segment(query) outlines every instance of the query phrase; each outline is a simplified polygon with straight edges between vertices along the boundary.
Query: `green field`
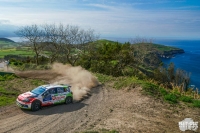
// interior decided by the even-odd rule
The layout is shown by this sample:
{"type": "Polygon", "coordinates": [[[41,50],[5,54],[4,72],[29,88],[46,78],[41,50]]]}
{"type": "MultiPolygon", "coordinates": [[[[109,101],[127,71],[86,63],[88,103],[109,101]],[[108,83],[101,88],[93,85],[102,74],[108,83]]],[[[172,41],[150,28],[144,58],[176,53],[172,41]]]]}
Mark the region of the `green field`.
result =
{"type": "Polygon", "coordinates": [[[0,49],[9,48],[13,48],[19,46],[19,44],[9,39],[5,38],[0,38],[0,49]]]}
{"type": "Polygon", "coordinates": [[[35,54],[31,51],[25,50],[26,49],[18,50],[16,48],[12,48],[10,49],[1,49],[0,52],[0,58],[4,58],[5,55],[15,55],[24,56],[28,56],[33,57],[34,55],[35,54]]]}

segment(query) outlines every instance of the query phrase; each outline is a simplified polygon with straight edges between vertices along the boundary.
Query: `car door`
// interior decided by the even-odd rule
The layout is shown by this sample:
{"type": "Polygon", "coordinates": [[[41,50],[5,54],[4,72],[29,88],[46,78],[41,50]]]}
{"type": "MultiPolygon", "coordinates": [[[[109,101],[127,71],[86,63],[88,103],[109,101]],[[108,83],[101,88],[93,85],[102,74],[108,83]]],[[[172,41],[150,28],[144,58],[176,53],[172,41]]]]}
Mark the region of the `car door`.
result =
{"type": "Polygon", "coordinates": [[[57,98],[59,103],[61,103],[65,101],[66,96],[65,91],[63,87],[57,87],[57,91],[58,97],[57,98]]]}
{"type": "Polygon", "coordinates": [[[56,104],[59,98],[58,97],[57,88],[52,88],[51,91],[52,96],[52,100],[53,104],[56,104]]]}
{"type": "Polygon", "coordinates": [[[44,106],[53,104],[52,99],[51,90],[49,90],[45,91],[42,95],[42,102],[43,100],[42,105],[44,106]]]}

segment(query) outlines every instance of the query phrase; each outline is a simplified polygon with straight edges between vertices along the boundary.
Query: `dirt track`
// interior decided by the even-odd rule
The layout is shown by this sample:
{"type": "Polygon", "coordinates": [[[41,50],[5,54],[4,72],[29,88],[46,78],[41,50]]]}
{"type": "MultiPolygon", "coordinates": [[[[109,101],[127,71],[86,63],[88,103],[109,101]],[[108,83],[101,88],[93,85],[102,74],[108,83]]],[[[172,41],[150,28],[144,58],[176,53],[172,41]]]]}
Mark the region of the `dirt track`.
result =
{"type": "MultiPolygon", "coordinates": [[[[190,108],[185,105],[173,105],[165,103],[161,100],[155,99],[149,96],[143,95],[141,92],[141,88],[136,88],[117,90],[110,87],[110,85],[100,86],[93,88],[91,86],[97,85],[95,79],[87,72],[78,67],[74,71],[74,68],[67,72],[68,76],[62,74],[49,72],[30,72],[22,73],[21,76],[27,76],[31,78],[35,78],[44,79],[50,82],[59,81],[70,82],[76,86],[80,85],[84,88],[77,88],[76,93],[81,92],[79,96],[87,95],[88,92],[82,93],[81,89],[88,88],[91,96],[82,101],[67,105],[64,104],[55,106],[45,107],[35,113],[27,110],[22,110],[15,105],[0,108],[0,133],[70,133],[88,131],[97,131],[104,129],[112,130],[113,129],[123,133],[141,133],[145,132],[150,133],[176,133],[180,132],[178,125],[178,123],[186,118],[192,118],[196,122],[200,122],[200,108],[190,108]]],[[[200,124],[197,132],[200,132],[200,124]]]]}
{"type": "MultiPolygon", "coordinates": [[[[15,105],[0,109],[0,132],[2,133],[6,132],[17,133],[33,133],[31,132],[42,133],[48,132],[57,133],[64,133],[77,132],[89,130],[110,129],[114,129],[124,133],[143,132],[147,132],[151,133],[156,132],[161,133],[159,132],[175,133],[180,132],[178,126],[178,122],[188,117],[200,122],[200,113],[199,109],[192,109],[177,107],[168,104],[164,104],[160,101],[154,99],[141,94],[140,88],[136,88],[130,91],[119,90],[119,91],[99,86],[93,90],[92,96],[86,99],[81,102],[68,105],[61,105],[46,107],[39,111],[35,112],[28,111],[26,110],[22,110],[15,106],[15,105]]],[[[197,132],[200,132],[199,128],[197,132]]]]}

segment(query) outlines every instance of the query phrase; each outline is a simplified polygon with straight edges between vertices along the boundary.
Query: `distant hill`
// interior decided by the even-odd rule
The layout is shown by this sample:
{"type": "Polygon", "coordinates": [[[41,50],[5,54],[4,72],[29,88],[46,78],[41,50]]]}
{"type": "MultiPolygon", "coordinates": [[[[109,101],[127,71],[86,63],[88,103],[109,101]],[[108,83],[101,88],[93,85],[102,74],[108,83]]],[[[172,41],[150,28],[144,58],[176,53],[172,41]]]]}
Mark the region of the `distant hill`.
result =
{"type": "Polygon", "coordinates": [[[17,47],[19,44],[15,42],[14,41],[7,38],[0,38],[0,49],[5,48],[17,47]]]}
{"type": "Polygon", "coordinates": [[[0,41],[9,42],[16,43],[14,41],[7,38],[0,38],[0,41]]]}
{"type": "MultiPolygon", "coordinates": [[[[182,49],[170,46],[166,46],[161,44],[145,43],[139,43],[135,44],[132,44],[132,46],[133,46],[135,50],[144,51],[146,54],[153,53],[157,54],[159,57],[166,58],[171,58],[175,56],[177,54],[185,53],[184,52],[184,50],[182,49]]],[[[113,44],[111,43],[116,43],[123,44],[115,41],[114,41],[103,39],[99,39],[101,40],[98,40],[94,42],[92,43],[94,43],[96,47],[98,47],[103,44],[108,43],[113,44]]]]}

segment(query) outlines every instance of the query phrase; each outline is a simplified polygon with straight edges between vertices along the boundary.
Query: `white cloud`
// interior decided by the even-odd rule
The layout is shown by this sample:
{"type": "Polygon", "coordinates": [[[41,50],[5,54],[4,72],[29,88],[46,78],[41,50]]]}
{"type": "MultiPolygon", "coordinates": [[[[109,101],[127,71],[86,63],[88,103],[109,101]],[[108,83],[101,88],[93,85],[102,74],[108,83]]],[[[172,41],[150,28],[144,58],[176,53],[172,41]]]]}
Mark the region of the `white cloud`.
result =
{"type": "MultiPolygon", "coordinates": [[[[71,24],[80,26],[84,28],[90,28],[94,29],[102,35],[113,36],[123,36],[129,37],[137,35],[146,36],[184,36],[200,34],[200,28],[199,24],[200,20],[199,12],[190,11],[184,10],[159,10],[161,11],[153,10],[143,10],[135,9],[130,6],[123,6],[115,4],[113,6],[109,5],[101,4],[88,4],[89,8],[63,8],[59,9],[43,8],[42,7],[38,8],[34,7],[30,8],[22,7],[6,7],[0,6],[0,18],[3,20],[9,20],[10,25],[22,26],[30,24],[56,23],[71,24]],[[102,10],[97,10],[96,8],[100,8],[102,10]]],[[[69,7],[71,5],[66,5],[69,7]]],[[[18,1],[24,1],[20,0],[18,1]]]]}

